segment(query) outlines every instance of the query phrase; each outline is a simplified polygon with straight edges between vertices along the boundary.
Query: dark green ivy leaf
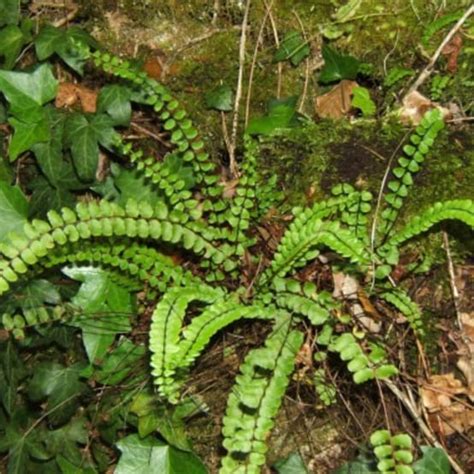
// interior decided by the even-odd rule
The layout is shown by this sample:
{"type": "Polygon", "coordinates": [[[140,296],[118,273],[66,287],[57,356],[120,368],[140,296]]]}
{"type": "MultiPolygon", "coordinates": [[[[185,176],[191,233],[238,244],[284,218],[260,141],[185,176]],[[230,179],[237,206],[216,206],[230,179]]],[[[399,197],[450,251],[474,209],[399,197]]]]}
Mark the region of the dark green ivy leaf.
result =
{"type": "Polygon", "coordinates": [[[269,103],[267,116],[251,119],[247,128],[246,132],[255,135],[270,135],[279,129],[286,128],[295,125],[297,116],[296,107],[298,98],[295,96],[284,99],[272,99],[269,103]]]}
{"type": "Polygon", "coordinates": [[[23,32],[17,25],[9,25],[0,30],[0,56],[3,56],[5,60],[2,67],[6,69],[10,69],[13,67],[22,47],[27,41],[23,32]]]}
{"type": "Polygon", "coordinates": [[[47,405],[46,409],[50,412],[48,418],[52,424],[57,425],[68,421],[75,412],[80,402],[80,397],[87,391],[87,386],[79,379],[82,368],[82,364],[76,364],[66,367],[54,361],[48,361],[40,364],[35,368],[33,377],[30,382],[28,389],[28,394],[32,401],[47,401],[47,405]]]}
{"type": "Polygon", "coordinates": [[[59,210],[63,207],[73,207],[75,203],[75,196],[66,189],[53,187],[46,179],[41,176],[37,176],[32,184],[31,188],[33,192],[30,199],[30,204],[29,215],[37,217],[39,216],[44,217],[50,209],[59,210]]]}
{"type": "Polygon", "coordinates": [[[28,211],[28,203],[23,193],[18,187],[10,185],[0,180],[0,215],[2,215],[0,233],[0,242],[3,241],[9,232],[22,233],[23,227],[26,222],[28,211]]]}
{"type": "Polygon", "coordinates": [[[5,96],[10,105],[10,113],[20,120],[27,123],[33,123],[41,121],[44,117],[42,106],[56,97],[58,83],[53,74],[50,66],[46,64],[42,64],[32,72],[27,73],[23,72],[7,71],[0,70],[0,90],[5,96]]]}
{"type": "Polygon", "coordinates": [[[288,60],[292,63],[293,66],[298,66],[304,58],[305,59],[310,53],[310,49],[308,43],[304,39],[300,32],[296,31],[291,31],[286,34],[274,56],[274,61],[278,62],[288,60]]]}
{"type": "Polygon", "coordinates": [[[98,97],[97,110],[99,112],[107,113],[112,119],[114,125],[128,126],[130,122],[132,109],[130,104],[131,90],[125,86],[115,84],[103,87],[100,92],[98,97]]]}
{"type": "Polygon", "coordinates": [[[322,49],[322,54],[325,62],[319,77],[319,82],[323,84],[327,84],[345,79],[354,80],[358,74],[360,63],[354,56],[340,54],[329,46],[325,44],[322,49]]]}
{"type": "Polygon", "coordinates": [[[451,474],[451,469],[449,460],[443,449],[425,446],[421,446],[421,450],[424,456],[416,462],[413,467],[415,474],[451,474]]]}
{"type": "Polygon", "coordinates": [[[135,474],[181,474],[185,473],[200,474],[206,474],[207,470],[198,457],[189,452],[181,451],[173,447],[151,437],[140,439],[138,435],[134,434],[122,439],[116,444],[122,454],[115,470],[115,474],[129,474],[133,472],[135,474]]]}
{"type": "Polygon", "coordinates": [[[0,0],[0,26],[7,25],[15,25],[19,23],[20,19],[20,0],[0,0]]]}
{"type": "Polygon", "coordinates": [[[225,112],[232,111],[233,94],[232,89],[227,85],[220,85],[205,94],[205,102],[207,108],[225,112]]]}
{"type": "Polygon", "coordinates": [[[15,161],[20,154],[28,150],[37,143],[46,142],[50,139],[50,126],[45,116],[37,122],[29,123],[19,120],[13,117],[8,120],[14,129],[14,133],[9,146],[9,153],[10,161],[15,161]]]}
{"type": "Polygon", "coordinates": [[[298,452],[294,452],[285,458],[276,462],[273,466],[278,473],[279,474],[308,474],[308,471],[301,456],[298,452]]]}
{"type": "Polygon", "coordinates": [[[86,59],[81,52],[76,46],[76,42],[78,42],[93,46],[97,45],[96,41],[87,33],[76,26],[71,27],[67,29],[62,29],[49,25],[45,25],[41,30],[35,40],[36,53],[40,62],[56,54],[75,71],[81,74],[83,73],[83,67],[86,59]]]}

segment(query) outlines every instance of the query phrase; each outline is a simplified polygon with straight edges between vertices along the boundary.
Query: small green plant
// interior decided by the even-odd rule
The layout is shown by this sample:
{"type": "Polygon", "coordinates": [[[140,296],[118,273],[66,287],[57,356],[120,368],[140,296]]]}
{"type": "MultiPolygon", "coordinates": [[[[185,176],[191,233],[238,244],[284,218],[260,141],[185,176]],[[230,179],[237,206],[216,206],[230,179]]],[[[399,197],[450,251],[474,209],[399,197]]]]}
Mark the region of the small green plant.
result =
{"type": "Polygon", "coordinates": [[[372,447],[372,452],[368,452],[364,455],[359,455],[357,459],[346,464],[337,470],[335,474],[349,474],[352,472],[401,474],[423,474],[428,473],[449,474],[451,470],[449,459],[444,451],[440,448],[435,448],[424,446],[421,447],[421,457],[414,463],[413,444],[411,437],[405,433],[401,433],[393,435],[387,430],[383,429],[373,432],[370,438],[370,443],[372,447]]]}
{"type": "MultiPolygon", "coordinates": [[[[251,350],[242,364],[228,402],[222,430],[227,454],[222,461],[221,473],[258,472],[265,461],[268,436],[274,424],[303,342],[302,323],[311,324],[317,332],[318,353],[337,352],[357,384],[398,374],[381,343],[365,333],[358,339],[351,333],[358,323],[349,315],[340,316],[341,306],[332,296],[300,278],[298,272],[328,248],[337,255],[337,263],[372,294],[389,302],[403,313],[417,336],[424,334],[420,309],[401,289],[390,287],[390,275],[406,242],[444,220],[456,219],[474,228],[474,204],[470,199],[435,203],[402,226],[398,225],[399,213],[429,150],[444,124],[438,110],[428,112],[403,149],[388,185],[380,215],[372,209],[372,194],[345,184],[335,187],[332,197],[307,208],[294,209],[292,222],[284,234],[269,264],[256,273],[251,284],[242,279],[240,270],[246,261],[257,262],[252,231],[279,195],[274,189],[275,179],[266,180],[257,172],[258,141],[249,134],[245,136],[240,178],[233,198],[225,198],[215,164],[205,149],[205,142],[182,106],[163,85],[150,78],[127,61],[95,48],[94,43],[72,40],[76,58],[90,63],[119,83],[102,92],[99,115],[74,114],[65,119],[48,105],[57,93],[57,82],[50,67],[44,64],[29,72],[0,71],[0,89],[9,105],[10,120],[16,131],[9,149],[11,160],[30,148],[53,189],[59,185],[51,179],[58,170],[50,163],[61,163],[80,184],[93,182],[100,146],[135,166],[147,195],[139,201],[112,194],[103,199],[85,199],[72,208],[60,204],[46,213],[46,219],[20,220],[0,246],[0,295],[6,296],[31,277],[66,268],[65,273],[79,280],[85,278],[70,268],[83,265],[99,268],[113,276],[96,278],[117,293],[117,287],[147,287],[147,299],[158,301],[152,313],[148,344],[152,374],[158,393],[171,404],[178,404],[191,367],[217,333],[237,321],[257,319],[267,321],[272,328],[262,347],[251,350]],[[172,146],[161,161],[120,136],[115,128],[126,123],[130,112],[112,106],[125,95],[156,111],[172,146]],[[54,146],[63,138],[69,158],[58,161],[54,146]],[[180,265],[165,254],[171,252],[184,254],[190,265],[180,265]],[[28,92],[22,88],[23,81],[37,85],[28,92]],[[46,117],[49,129],[43,136],[42,122],[46,117]],[[25,128],[36,130],[28,142],[25,128]]],[[[54,320],[79,325],[75,310],[29,308],[7,305],[2,319],[4,328],[20,341],[27,337],[28,329],[54,320]]],[[[408,458],[404,439],[379,435],[373,437],[383,473],[398,463],[402,473],[408,458]]],[[[358,74],[358,60],[344,55],[335,71],[327,67],[320,78],[326,82],[358,74]]],[[[120,451],[132,450],[136,437],[119,442],[120,451]]],[[[124,327],[111,332],[114,336],[131,328],[127,319],[124,327]]],[[[332,401],[334,393],[326,389],[321,400],[332,401]]],[[[97,361],[97,353],[90,348],[90,363],[97,361]]],[[[158,446],[153,441],[146,445],[148,453],[158,446]]],[[[339,55],[326,47],[326,57],[339,55]]],[[[113,307],[113,300],[101,302],[113,307]]]]}

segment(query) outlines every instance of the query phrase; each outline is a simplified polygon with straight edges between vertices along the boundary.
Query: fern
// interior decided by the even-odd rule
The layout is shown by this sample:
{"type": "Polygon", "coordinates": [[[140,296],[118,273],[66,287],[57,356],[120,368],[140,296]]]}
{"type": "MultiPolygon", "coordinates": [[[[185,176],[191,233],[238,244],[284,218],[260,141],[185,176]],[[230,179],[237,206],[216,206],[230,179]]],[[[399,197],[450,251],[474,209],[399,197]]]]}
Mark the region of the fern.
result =
{"type": "Polygon", "coordinates": [[[236,384],[228,399],[227,409],[223,422],[224,447],[228,450],[228,455],[222,459],[221,474],[243,472],[259,472],[259,467],[264,464],[267,447],[266,439],[273,426],[275,417],[281,404],[295,361],[295,357],[303,341],[303,334],[296,330],[290,330],[291,321],[288,317],[283,323],[279,318],[271,335],[266,339],[265,347],[253,350],[247,356],[240,369],[241,373],[236,380],[236,384]]]}
{"type": "Polygon", "coordinates": [[[390,192],[385,195],[386,207],[382,213],[378,229],[382,241],[392,232],[395,222],[403,205],[404,200],[408,195],[409,189],[413,184],[413,175],[419,171],[426,155],[432,146],[439,132],[444,126],[441,113],[438,109],[434,109],[427,112],[416,129],[415,133],[410,136],[410,143],[403,147],[404,155],[398,159],[399,166],[395,167],[392,171],[394,179],[388,182],[387,186],[390,192]]]}
{"type": "Polygon", "coordinates": [[[371,434],[370,441],[374,449],[374,453],[378,460],[377,468],[379,472],[395,472],[401,474],[414,474],[410,466],[413,461],[413,456],[411,452],[412,444],[410,436],[404,433],[392,436],[388,430],[379,430],[371,434]]]}
{"type": "Polygon", "coordinates": [[[420,308],[406,293],[398,289],[391,289],[390,291],[386,291],[380,294],[380,297],[396,307],[407,319],[410,325],[415,332],[420,335],[424,335],[423,325],[420,308]]]}

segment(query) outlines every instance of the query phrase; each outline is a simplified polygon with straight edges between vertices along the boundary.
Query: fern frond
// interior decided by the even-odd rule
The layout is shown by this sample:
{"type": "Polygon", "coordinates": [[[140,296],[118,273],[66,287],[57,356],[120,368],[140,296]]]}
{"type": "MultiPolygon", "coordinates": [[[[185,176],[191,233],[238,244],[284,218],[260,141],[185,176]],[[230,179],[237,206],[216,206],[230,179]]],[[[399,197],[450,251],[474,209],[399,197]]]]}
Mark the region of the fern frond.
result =
{"type": "Polygon", "coordinates": [[[150,327],[149,348],[152,354],[150,363],[152,367],[152,373],[159,390],[163,387],[173,384],[173,377],[175,370],[170,362],[174,355],[178,350],[178,343],[184,317],[189,304],[193,301],[201,301],[210,304],[223,297],[224,293],[223,289],[213,288],[203,284],[198,286],[191,286],[184,288],[180,287],[172,288],[167,291],[154,310],[150,327]]]}
{"type": "Polygon", "coordinates": [[[357,191],[350,185],[345,183],[334,186],[331,191],[334,196],[346,197],[339,206],[340,219],[354,235],[366,244],[368,243],[368,215],[371,210],[372,193],[365,191],[357,191]]]}
{"type": "Polygon", "coordinates": [[[386,206],[381,215],[378,228],[378,232],[382,240],[386,238],[392,232],[394,224],[399,214],[401,208],[410,188],[413,184],[413,175],[419,171],[427,153],[429,152],[440,130],[444,128],[444,124],[441,112],[437,109],[432,109],[426,113],[414,133],[410,137],[410,143],[403,147],[404,156],[398,159],[399,166],[392,169],[393,179],[389,181],[387,186],[390,192],[385,195],[386,206]]]}
{"type": "Polygon", "coordinates": [[[382,292],[379,296],[399,310],[407,319],[412,329],[420,336],[424,334],[421,309],[403,290],[394,288],[387,291],[382,292]]]}
{"type": "Polygon", "coordinates": [[[310,282],[302,283],[296,280],[290,279],[275,278],[273,281],[273,286],[275,294],[275,302],[277,306],[290,312],[308,318],[311,323],[316,326],[324,324],[330,316],[330,311],[337,306],[336,302],[328,292],[322,292],[318,294],[316,291],[316,285],[310,282]]]}
{"type": "Polygon", "coordinates": [[[76,264],[90,264],[127,273],[129,277],[158,291],[164,293],[170,285],[174,286],[195,285],[202,283],[199,279],[179,265],[175,264],[171,258],[150,247],[134,243],[126,244],[115,244],[91,242],[87,243],[83,242],[79,250],[72,245],[65,246],[48,255],[43,265],[46,269],[67,263],[76,264]]]}
{"type": "Polygon", "coordinates": [[[387,363],[385,350],[380,346],[374,343],[370,344],[370,350],[367,355],[359,343],[351,333],[347,332],[339,336],[333,337],[328,349],[339,353],[341,359],[347,363],[347,368],[353,375],[354,382],[358,384],[363,383],[376,378],[380,379],[389,377],[398,373],[398,371],[394,365],[387,363]]]}
{"type": "Polygon", "coordinates": [[[315,220],[310,220],[304,225],[291,228],[287,231],[278,248],[271,265],[263,275],[262,282],[265,283],[272,281],[275,276],[283,277],[289,272],[297,266],[312,260],[317,256],[319,247],[324,246],[328,247],[343,257],[346,258],[362,267],[367,266],[370,262],[365,245],[350,231],[341,227],[340,222],[326,222],[319,219],[315,220]]]}
{"type": "Polygon", "coordinates": [[[285,322],[277,321],[275,329],[265,342],[265,347],[252,350],[247,356],[240,369],[241,374],[237,376],[235,385],[228,399],[227,409],[223,422],[224,447],[229,451],[227,455],[222,461],[221,474],[240,473],[259,473],[259,467],[264,464],[267,447],[266,441],[269,433],[273,427],[275,417],[279,409],[292,372],[294,368],[295,358],[303,342],[303,334],[296,330],[290,330],[290,319],[285,322]]]}
{"type": "Polygon", "coordinates": [[[190,324],[182,330],[182,338],[168,359],[164,372],[168,373],[174,373],[173,378],[163,380],[159,388],[161,393],[171,402],[177,402],[178,392],[184,381],[188,369],[205,348],[213,336],[223,328],[238,320],[245,319],[272,319],[275,313],[263,306],[253,305],[243,305],[239,303],[236,294],[220,299],[210,305],[200,314],[192,319],[190,324]]]}
{"type": "Polygon", "coordinates": [[[402,229],[392,236],[381,249],[386,249],[399,246],[415,236],[425,232],[438,223],[445,220],[459,220],[474,229],[474,201],[466,199],[462,200],[450,200],[443,202],[438,202],[426,210],[422,213],[417,215],[410,220],[402,229]]]}
{"type": "Polygon", "coordinates": [[[180,244],[186,249],[205,256],[216,264],[224,263],[227,270],[236,265],[229,257],[232,250],[228,245],[218,246],[214,244],[220,232],[202,222],[189,221],[189,216],[176,209],[170,212],[163,202],[158,202],[154,208],[148,203],[129,201],[125,208],[106,201],[86,203],[79,203],[75,210],[64,208],[61,215],[53,210],[48,213],[48,221],[35,220],[24,225],[24,235],[10,235],[10,243],[0,243],[0,253],[5,256],[0,262],[0,295],[6,292],[12,282],[16,282],[21,274],[25,273],[54,249],[67,244],[99,237],[123,237],[153,240],[175,244],[180,244]]]}
{"type": "MultiPolygon", "coordinates": [[[[97,50],[90,54],[94,64],[105,72],[131,82],[142,92],[147,96],[146,102],[153,107],[159,118],[163,123],[163,128],[169,133],[171,142],[176,148],[178,154],[183,158],[184,162],[190,162],[195,170],[198,182],[202,182],[210,170],[214,170],[214,165],[209,160],[209,156],[204,150],[204,143],[191,120],[187,117],[187,113],[166,87],[150,77],[143,71],[138,71],[130,66],[129,62],[108,53],[97,50]]],[[[214,183],[218,180],[216,175],[214,183]]]]}

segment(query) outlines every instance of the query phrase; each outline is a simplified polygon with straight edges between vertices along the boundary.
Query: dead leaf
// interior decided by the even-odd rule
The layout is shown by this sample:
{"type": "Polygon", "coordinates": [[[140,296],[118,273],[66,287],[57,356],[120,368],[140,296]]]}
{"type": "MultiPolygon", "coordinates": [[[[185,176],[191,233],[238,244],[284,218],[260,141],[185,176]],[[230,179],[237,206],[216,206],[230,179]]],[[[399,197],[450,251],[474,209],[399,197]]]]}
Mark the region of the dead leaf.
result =
{"type": "Polygon", "coordinates": [[[457,34],[443,47],[442,53],[447,59],[447,68],[446,66],[447,71],[453,74],[457,71],[458,64],[457,63],[458,57],[461,51],[463,42],[461,34],[457,34]]]}
{"type": "Polygon", "coordinates": [[[431,109],[438,108],[441,112],[445,120],[450,119],[451,117],[451,112],[446,108],[441,106],[437,103],[432,101],[418,92],[419,91],[413,91],[405,96],[403,100],[401,109],[399,111],[400,121],[406,125],[418,125],[426,112],[431,109]]]}
{"type": "Polygon", "coordinates": [[[366,330],[372,333],[378,333],[381,329],[381,323],[375,320],[380,318],[377,312],[370,302],[361,288],[358,281],[352,276],[339,272],[333,272],[333,276],[334,286],[333,295],[335,298],[344,299],[350,301],[351,309],[352,314],[366,330]],[[377,313],[377,318],[372,317],[377,313]]]}
{"type": "Polygon", "coordinates": [[[72,107],[78,105],[85,113],[95,113],[97,104],[97,92],[84,86],[67,82],[59,83],[58,92],[55,101],[55,106],[59,108],[68,107],[72,107]]]}
{"type": "Polygon", "coordinates": [[[331,118],[336,119],[345,116],[352,108],[351,100],[353,89],[358,86],[358,82],[347,80],[343,80],[335,86],[327,93],[316,98],[315,110],[319,117],[324,118],[331,118]]]}
{"type": "Polygon", "coordinates": [[[456,432],[464,432],[474,426],[474,409],[469,407],[468,403],[462,401],[457,397],[469,394],[469,390],[460,380],[456,379],[452,373],[449,374],[437,375],[432,376],[421,388],[421,398],[423,403],[429,414],[430,423],[433,429],[438,433],[447,436],[456,432]]]}

